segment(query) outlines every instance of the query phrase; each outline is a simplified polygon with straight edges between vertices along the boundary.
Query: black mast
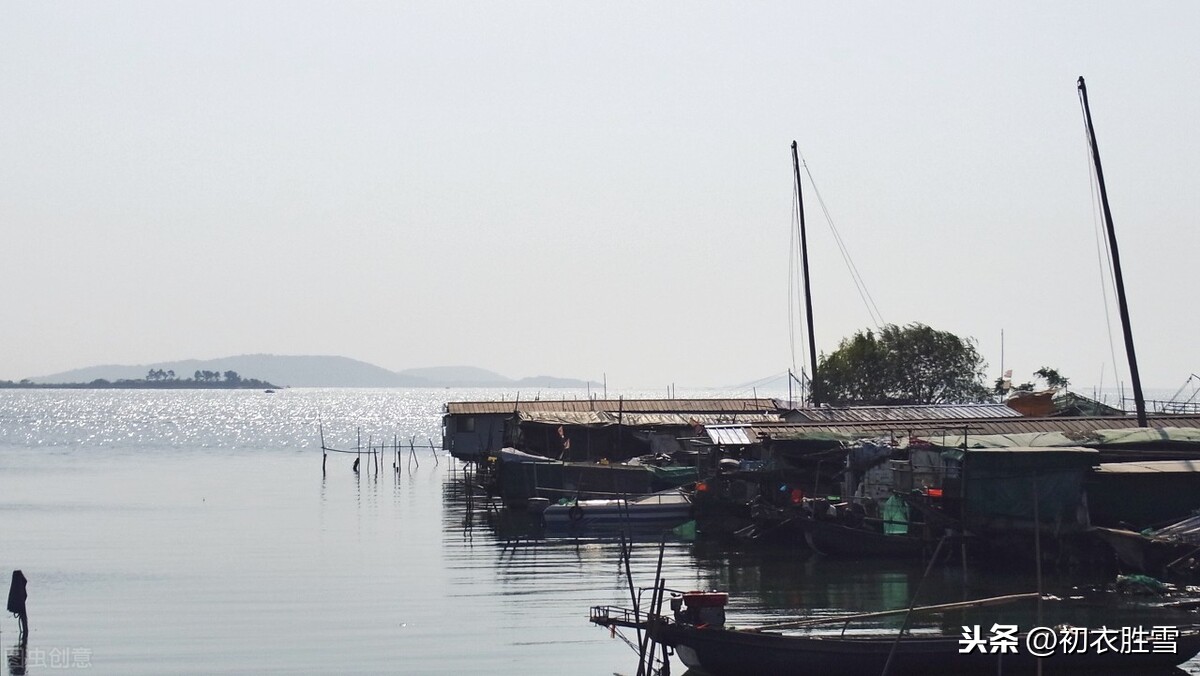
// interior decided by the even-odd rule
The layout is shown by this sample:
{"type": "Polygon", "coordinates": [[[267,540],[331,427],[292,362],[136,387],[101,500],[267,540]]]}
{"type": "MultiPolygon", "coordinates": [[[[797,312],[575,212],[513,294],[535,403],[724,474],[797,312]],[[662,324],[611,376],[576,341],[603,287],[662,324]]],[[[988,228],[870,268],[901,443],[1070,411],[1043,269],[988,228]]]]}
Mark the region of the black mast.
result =
{"type": "Polygon", "coordinates": [[[1132,383],[1139,427],[1148,427],[1145,403],[1141,387],[1122,274],[1116,237],[1105,185],[1098,148],[1090,111],[1084,78],[1080,76],[1078,80],[1078,89],[1084,112],[1106,226],[1114,271],[1115,283],[1123,329],[1124,339],[1130,367],[1132,383]]]}
{"type": "Polygon", "coordinates": [[[800,236],[805,302],[806,310],[811,373],[810,380],[810,404],[815,405],[819,403],[817,373],[817,362],[814,332],[809,270],[806,238],[805,217],[803,205],[797,144],[795,140],[791,145],[794,167],[796,195],[799,218],[800,236]]]}

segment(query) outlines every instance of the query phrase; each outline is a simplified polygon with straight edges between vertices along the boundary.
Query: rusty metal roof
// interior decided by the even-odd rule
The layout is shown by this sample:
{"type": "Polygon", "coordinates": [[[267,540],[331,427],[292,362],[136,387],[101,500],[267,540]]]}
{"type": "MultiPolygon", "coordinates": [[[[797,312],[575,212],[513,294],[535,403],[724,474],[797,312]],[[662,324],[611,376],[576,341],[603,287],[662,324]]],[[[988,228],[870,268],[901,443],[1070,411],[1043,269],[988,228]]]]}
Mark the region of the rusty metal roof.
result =
{"type": "MultiPolygon", "coordinates": [[[[1086,433],[1104,429],[1136,428],[1138,424],[1135,416],[1121,417],[1060,417],[1038,418],[1013,417],[984,419],[940,420],[917,420],[833,423],[819,422],[758,423],[736,426],[745,430],[746,438],[755,440],[768,437],[775,439],[801,438],[808,434],[824,432],[841,433],[853,436],[913,435],[929,437],[940,432],[956,435],[966,432],[971,435],[1059,432],[1070,433],[1086,433]]],[[[1179,427],[1184,428],[1200,428],[1200,415],[1152,416],[1147,421],[1151,428],[1179,427]]]]}
{"type": "Polygon", "coordinates": [[[632,427],[691,427],[697,425],[731,424],[738,423],[745,424],[761,422],[777,422],[781,420],[777,414],[757,412],[719,413],[628,413],[618,414],[611,411],[579,412],[549,411],[522,411],[517,414],[521,422],[555,425],[608,426],[620,424],[632,427]]]}
{"type": "Polygon", "coordinates": [[[1004,404],[990,403],[975,404],[879,406],[825,407],[800,409],[796,412],[813,422],[829,422],[833,423],[854,422],[953,420],[989,418],[1010,418],[1021,417],[1020,413],[1004,404]]]}
{"type": "Polygon", "coordinates": [[[593,399],[571,400],[499,401],[481,402],[450,402],[446,404],[446,413],[450,415],[469,415],[512,414],[516,412],[607,412],[615,414],[619,411],[630,413],[775,413],[781,410],[779,403],[769,398],[748,398],[744,399],[642,399],[608,400],[593,399]]]}

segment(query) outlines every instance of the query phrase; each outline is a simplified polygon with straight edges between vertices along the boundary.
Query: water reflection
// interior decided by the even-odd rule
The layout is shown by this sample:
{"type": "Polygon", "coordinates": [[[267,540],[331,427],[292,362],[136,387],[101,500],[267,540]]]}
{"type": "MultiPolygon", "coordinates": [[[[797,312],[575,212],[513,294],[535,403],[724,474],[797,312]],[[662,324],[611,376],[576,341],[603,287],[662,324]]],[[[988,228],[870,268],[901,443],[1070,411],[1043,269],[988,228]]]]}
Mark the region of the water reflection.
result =
{"type": "Polygon", "coordinates": [[[15,644],[10,649],[7,655],[7,660],[10,676],[24,676],[27,672],[27,662],[28,658],[27,641],[23,638],[15,644]]]}
{"type": "MultiPolygon", "coordinates": [[[[802,545],[783,546],[698,539],[694,544],[669,536],[665,540],[663,575],[669,588],[729,591],[728,622],[739,627],[795,620],[825,620],[852,615],[1037,591],[1037,572],[1033,565],[964,565],[958,555],[945,552],[934,566],[920,560],[838,559],[817,554],[802,545]]],[[[520,604],[574,602],[580,613],[588,605],[633,605],[620,563],[620,532],[588,530],[565,533],[545,530],[535,515],[496,508],[474,495],[469,508],[463,486],[446,485],[443,495],[443,528],[451,532],[489,544],[494,595],[520,604]]],[[[1071,625],[1121,627],[1192,624],[1195,613],[1172,613],[1142,600],[1127,598],[1110,589],[1103,571],[1044,570],[1042,588],[1064,600],[1041,604],[1031,599],[996,607],[958,609],[950,612],[918,614],[911,623],[914,631],[959,636],[964,625],[1014,624],[1026,630],[1036,626],[1071,625]]],[[[635,587],[651,585],[662,532],[633,534],[632,569],[635,587]]],[[[854,632],[897,631],[906,620],[903,613],[857,621],[847,629],[854,632]]],[[[822,624],[818,631],[841,631],[844,623],[822,624]]]]}
{"type": "MultiPolygon", "coordinates": [[[[630,605],[629,582],[619,566],[621,546],[618,533],[546,533],[526,516],[499,512],[467,490],[462,466],[405,450],[399,472],[355,476],[347,455],[330,453],[322,480],[317,420],[324,419],[326,442],[353,442],[357,428],[389,440],[394,429],[436,435],[443,392],[288,391],[266,397],[198,392],[36,393],[0,395],[6,423],[0,426],[0,470],[9,478],[0,494],[0,541],[49,584],[37,588],[38,645],[95,647],[97,667],[122,674],[312,672],[457,674],[634,673],[634,653],[586,620],[589,605],[630,605]],[[122,614],[112,614],[114,599],[121,599],[122,614]]],[[[800,548],[744,548],[667,539],[662,574],[672,589],[726,589],[734,593],[729,622],[740,625],[793,617],[905,607],[923,575],[922,563],[880,564],[826,560],[800,548]]],[[[966,576],[954,560],[936,567],[922,589],[920,603],[930,603],[1034,589],[1034,571],[970,570],[966,576]]],[[[634,587],[648,587],[654,579],[661,533],[635,537],[630,561],[634,587]]],[[[5,643],[8,674],[38,672],[38,653],[5,643]]],[[[1047,572],[1046,588],[1062,584],[1047,572]]]]}

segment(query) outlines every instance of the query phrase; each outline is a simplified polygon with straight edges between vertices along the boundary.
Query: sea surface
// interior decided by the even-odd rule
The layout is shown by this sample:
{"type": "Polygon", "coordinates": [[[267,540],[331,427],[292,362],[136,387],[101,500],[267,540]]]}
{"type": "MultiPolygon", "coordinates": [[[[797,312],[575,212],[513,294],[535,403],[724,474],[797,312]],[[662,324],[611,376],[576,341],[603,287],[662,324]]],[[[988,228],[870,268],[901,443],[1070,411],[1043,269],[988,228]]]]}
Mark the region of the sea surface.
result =
{"type": "MultiPolygon", "coordinates": [[[[23,657],[27,674],[54,674],[82,669],[108,674],[392,673],[397,674],[635,674],[637,656],[623,641],[587,621],[591,605],[630,605],[630,589],[619,563],[620,542],[610,535],[547,537],[464,496],[464,468],[439,449],[442,405],[449,400],[498,399],[498,390],[392,389],[287,389],[275,392],[219,390],[0,390],[0,574],[20,568],[28,579],[30,639],[23,657]],[[346,449],[400,440],[414,447],[383,455],[378,466],[364,454],[357,474],[350,468],[357,454],[321,454],[321,434],[329,446],[346,449]]],[[[665,585],[677,589],[719,589],[731,592],[730,624],[749,625],[767,621],[906,607],[919,587],[921,604],[1032,590],[1033,570],[967,571],[956,565],[937,566],[926,580],[924,564],[829,561],[798,547],[739,548],[650,534],[632,547],[634,586],[649,588],[662,550],[665,585]]],[[[0,645],[7,657],[17,658],[17,623],[7,612],[0,621],[0,645]]],[[[1076,582],[1049,572],[1044,583],[1049,590],[1076,582]]],[[[7,674],[20,672],[10,658],[7,674]]]]}

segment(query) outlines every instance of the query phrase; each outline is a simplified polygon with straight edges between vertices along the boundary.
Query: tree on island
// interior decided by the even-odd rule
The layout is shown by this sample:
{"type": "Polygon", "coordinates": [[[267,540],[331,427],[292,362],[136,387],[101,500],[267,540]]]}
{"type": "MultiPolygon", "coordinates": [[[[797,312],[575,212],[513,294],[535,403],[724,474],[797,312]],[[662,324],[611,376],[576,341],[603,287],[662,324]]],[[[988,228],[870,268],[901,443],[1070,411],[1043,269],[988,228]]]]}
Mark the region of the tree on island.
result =
{"type": "MultiPolygon", "coordinates": [[[[221,379],[221,373],[216,371],[202,370],[195,371],[193,379],[198,382],[219,382],[221,379]]],[[[232,373],[236,377],[229,382],[238,382],[237,373],[232,371],[227,371],[226,376],[229,381],[228,374],[232,373]]]]}
{"type": "Polygon", "coordinates": [[[251,389],[255,388],[272,389],[280,387],[269,382],[253,378],[244,378],[235,371],[230,370],[223,373],[215,371],[197,370],[193,379],[179,379],[173,370],[149,369],[144,379],[121,379],[111,382],[105,379],[95,379],[88,383],[34,383],[27,378],[17,383],[0,380],[0,389],[18,388],[33,389],[65,388],[80,389],[88,388],[107,389],[113,388],[128,389],[144,388],[155,389],[185,389],[191,387],[198,387],[206,389],[251,389]]]}
{"type": "Polygon", "coordinates": [[[877,333],[868,329],[843,340],[831,355],[822,354],[814,384],[816,400],[821,404],[842,405],[895,405],[981,402],[987,400],[990,394],[984,383],[985,362],[979,354],[972,339],[962,339],[952,333],[936,330],[919,322],[903,326],[886,324],[877,333]]]}

